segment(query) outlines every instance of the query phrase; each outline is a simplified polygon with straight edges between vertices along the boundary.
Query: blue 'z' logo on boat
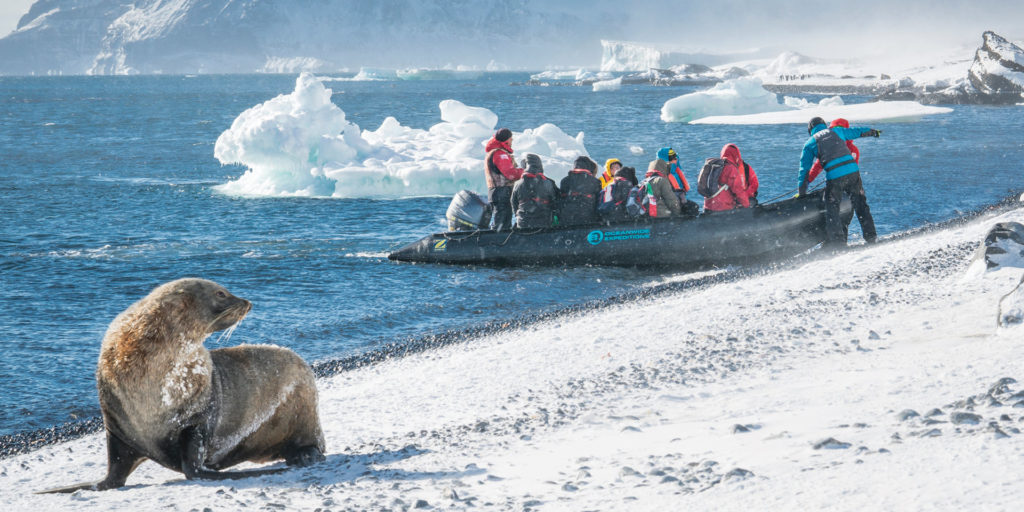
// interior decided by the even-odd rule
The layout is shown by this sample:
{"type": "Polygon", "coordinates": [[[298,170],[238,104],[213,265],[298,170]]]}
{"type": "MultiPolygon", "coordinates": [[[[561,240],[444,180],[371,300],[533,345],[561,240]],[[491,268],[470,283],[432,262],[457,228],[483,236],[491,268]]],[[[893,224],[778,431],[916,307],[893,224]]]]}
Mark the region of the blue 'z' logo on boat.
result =
{"type": "Polygon", "coordinates": [[[587,241],[592,245],[597,245],[603,241],[604,235],[602,231],[598,230],[594,230],[587,235],[587,241]]]}

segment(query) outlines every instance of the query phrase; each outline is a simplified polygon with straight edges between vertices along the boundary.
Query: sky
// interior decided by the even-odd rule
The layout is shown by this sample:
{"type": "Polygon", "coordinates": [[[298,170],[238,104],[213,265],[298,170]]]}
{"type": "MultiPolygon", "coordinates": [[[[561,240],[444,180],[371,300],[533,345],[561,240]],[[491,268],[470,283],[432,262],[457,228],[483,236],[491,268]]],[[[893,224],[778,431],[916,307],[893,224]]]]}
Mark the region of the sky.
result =
{"type": "Polygon", "coordinates": [[[0,37],[5,36],[15,29],[20,18],[27,12],[35,0],[2,0],[0,3],[0,37]]]}
{"type": "MultiPolygon", "coordinates": [[[[593,12],[602,11],[612,18],[612,30],[595,35],[600,38],[666,44],[696,50],[730,51],[751,48],[797,51],[815,57],[836,57],[912,59],[930,60],[934,57],[973,51],[981,42],[981,32],[991,29],[1013,40],[1024,40],[1024,3],[1017,0],[907,0],[896,2],[889,0],[860,0],[854,3],[811,4],[805,1],[781,0],[720,0],[715,3],[693,0],[596,0],[593,5],[604,7],[580,14],[591,23],[599,24],[593,12]]],[[[0,37],[8,35],[35,0],[0,0],[0,37]]],[[[575,65],[599,65],[599,49],[589,40],[570,51],[552,52],[552,55],[577,55],[575,65]]],[[[449,57],[450,62],[459,62],[458,55],[449,57]]],[[[541,63],[536,65],[567,63],[541,63]]]]}

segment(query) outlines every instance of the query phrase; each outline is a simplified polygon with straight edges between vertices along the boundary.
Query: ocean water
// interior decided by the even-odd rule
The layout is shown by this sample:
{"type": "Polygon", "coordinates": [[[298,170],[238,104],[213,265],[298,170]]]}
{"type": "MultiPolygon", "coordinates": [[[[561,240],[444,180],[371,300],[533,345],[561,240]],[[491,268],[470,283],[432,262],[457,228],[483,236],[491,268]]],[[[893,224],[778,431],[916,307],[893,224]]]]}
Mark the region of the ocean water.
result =
{"type": "MultiPolygon", "coordinates": [[[[241,111],[294,88],[295,75],[239,76],[62,77],[30,78],[0,77],[0,351],[0,434],[31,430],[99,413],[93,375],[103,333],[114,316],[160,283],[188,275],[213,279],[254,303],[254,309],[229,341],[208,340],[210,347],[246,342],[285,345],[312,362],[359,353],[386,343],[611,296],[674,276],[673,272],[601,267],[508,269],[397,264],[385,260],[387,250],[442,228],[448,197],[421,197],[392,200],[230,197],[212,189],[243,174],[243,167],[221,166],[213,157],[213,143],[241,111]]],[[[375,129],[387,115],[418,129],[439,122],[437,104],[448,97],[496,112],[502,125],[518,130],[551,121],[572,136],[583,130],[588,152],[599,162],[614,156],[641,170],[663,144],[677,148],[693,182],[701,162],[728,142],[736,143],[760,176],[762,200],[790,192],[795,186],[799,153],[806,136],[805,126],[695,126],[661,123],[658,110],[666,100],[694,89],[625,85],[620,91],[595,93],[588,87],[534,87],[509,85],[527,74],[490,74],[472,81],[331,82],[334,100],[363,129],[375,129]],[[645,148],[643,156],[629,154],[631,145],[645,148]]],[[[865,188],[882,237],[989,205],[1024,186],[1023,108],[956,106],[952,113],[912,122],[880,124],[884,136],[860,142],[865,188]]],[[[846,96],[846,102],[867,101],[862,97],[846,96]]]]}

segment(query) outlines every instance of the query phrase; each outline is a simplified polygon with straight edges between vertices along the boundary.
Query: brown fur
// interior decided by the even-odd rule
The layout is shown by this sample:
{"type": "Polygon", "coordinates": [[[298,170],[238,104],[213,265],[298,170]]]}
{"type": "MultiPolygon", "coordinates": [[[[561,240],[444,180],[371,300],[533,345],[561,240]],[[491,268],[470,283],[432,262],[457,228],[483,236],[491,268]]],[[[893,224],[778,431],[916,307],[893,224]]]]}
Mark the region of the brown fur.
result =
{"type": "Polygon", "coordinates": [[[317,394],[312,370],[296,353],[280,347],[245,345],[209,351],[202,344],[211,333],[234,326],[250,311],[252,303],[234,296],[212,281],[197,279],[180,279],[160,286],[119,315],[109,327],[102,344],[96,375],[108,446],[108,475],[102,482],[51,490],[59,493],[82,488],[103,489],[119,487],[142,460],[149,458],[190,478],[228,478],[232,475],[250,476],[256,473],[219,474],[215,471],[245,461],[263,462],[284,459],[291,465],[305,465],[323,460],[324,442],[317,411],[317,394]]]}

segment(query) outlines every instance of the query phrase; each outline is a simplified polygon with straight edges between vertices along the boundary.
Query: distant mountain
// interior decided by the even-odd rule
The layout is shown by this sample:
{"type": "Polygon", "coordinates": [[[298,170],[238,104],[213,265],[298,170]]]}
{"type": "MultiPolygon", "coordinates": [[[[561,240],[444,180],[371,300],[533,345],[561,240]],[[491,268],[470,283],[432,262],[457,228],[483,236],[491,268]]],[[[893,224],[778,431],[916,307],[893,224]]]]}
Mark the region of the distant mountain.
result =
{"type": "Polygon", "coordinates": [[[992,31],[985,31],[982,36],[982,46],[977,49],[966,77],[960,78],[953,84],[941,90],[934,90],[911,83],[904,87],[881,95],[880,99],[914,99],[923,103],[938,104],[977,104],[1012,105],[1024,102],[1024,49],[992,31]]]}
{"type": "Polygon", "coordinates": [[[450,64],[484,66],[491,62],[514,67],[544,64],[580,64],[599,60],[600,34],[619,26],[628,16],[625,3],[608,0],[591,0],[498,2],[493,0],[139,0],[38,0],[20,21],[17,30],[0,40],[0,74],[78,74],[231,73],[265,71],[327,71],[364,66],[399,67],[436,67],[450,64]]]}

